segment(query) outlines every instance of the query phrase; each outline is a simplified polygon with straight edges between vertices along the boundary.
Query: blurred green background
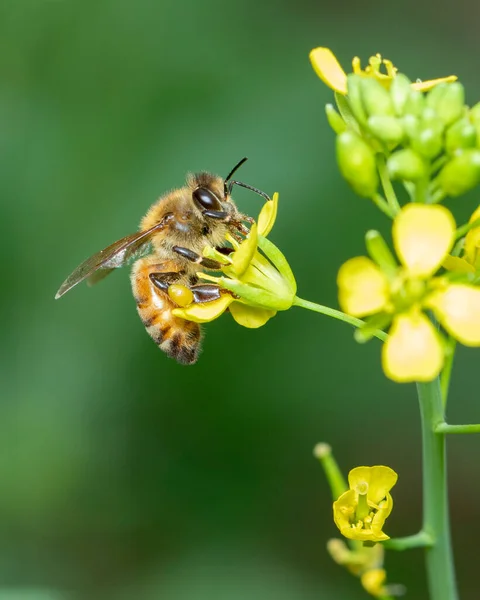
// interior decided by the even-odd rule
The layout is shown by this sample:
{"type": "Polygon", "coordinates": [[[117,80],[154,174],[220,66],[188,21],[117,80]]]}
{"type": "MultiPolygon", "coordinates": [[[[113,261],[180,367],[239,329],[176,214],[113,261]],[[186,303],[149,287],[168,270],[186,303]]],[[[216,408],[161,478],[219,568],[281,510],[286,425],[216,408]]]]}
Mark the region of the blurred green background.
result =
{"type": "MultiPolygon", "coordinates": [[[[322,44],[332,48],[346,67],[352,56],[381,52],[414,79],[458,73],[472,104],[480,97],[477,62],[479,6],[473,0],[383,3],[245,0],[241,2],[142,0],[0,0],[0,145],[2,309],[0,432],[0,600],[65,600],[71,598],[193,600],[310,600],[367,597],[356,580],[330,561],[324,542],[336,533],[326,481],[311,452],[316,441],[329,441],[345,471],[360,464],[388,464],[400,474],[387,532],[394,536],[417,532],[421,517],[419,422],[414,386],[395,386],[381,374],[378,342],[357,346],[348,326],[296,308],[282,314],[257,331],[242,329],[228,315],[208,325],[203,354],[195,367],[180,367],[154,347],[137,316],[126,270],[117,273],[95,288],[80,287],[57,303],[52,298],[61,281],[85,257],[135,229],[147,208],[162,192],[182,185],[187,171],[205,169],[224,175],[245,154],[251,159],[241,170],[241,180],[282,197],[279,217],[272,237],[291,261],[302,297],[336,307],[335,274],[344,259],[364,251],[363,232],[373,226],[388,232],[386,220],[366,201],[355,196],[339,176],[323,106],[332,99],[307,62],[309,49],[322,44]]],[[[478,599],[479,440],[461,435],[449,444],[451,506],[461,598],[478,599]]],[[[460,350],[454,374],[450,413],[451,422],[478,422],[477,352],[460,350]]],[[[390,581],[406,583],[411,600],[426,598],[422,552],[386,555],[390,581]]],[[[262,200],[241,189],[234,196],[243,210],[256,216],[262,200]]],[[[464,218],[476,204],[475,195],[456,203],[464,218]]]]}

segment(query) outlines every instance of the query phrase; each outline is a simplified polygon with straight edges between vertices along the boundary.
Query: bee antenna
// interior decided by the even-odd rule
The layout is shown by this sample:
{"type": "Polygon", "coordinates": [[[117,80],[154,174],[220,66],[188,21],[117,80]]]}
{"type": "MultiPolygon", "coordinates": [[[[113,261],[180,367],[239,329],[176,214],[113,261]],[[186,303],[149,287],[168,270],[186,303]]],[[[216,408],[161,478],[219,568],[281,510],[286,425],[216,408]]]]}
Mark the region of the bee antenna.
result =
{"type": "Polygon", "coordinates": [[[244,157],[235,165],[224,180],[224,196],[226,197],[228,194],[228,185],[227,185],[229,181],[237,170],[248,160],[248,157],[244,157]]]}
{"type": "Polygon", "coordinates": [[[237,163],[227,176],[224,181],[224,197],[226,198],[231,194],[233,186],[236,185],[248,189],[261,196],[267,200],[272,200],[267,194],[260,190],[242,182],[236,181],[231,179],[234,174],[248,159],[246,156],[237,163]]]}

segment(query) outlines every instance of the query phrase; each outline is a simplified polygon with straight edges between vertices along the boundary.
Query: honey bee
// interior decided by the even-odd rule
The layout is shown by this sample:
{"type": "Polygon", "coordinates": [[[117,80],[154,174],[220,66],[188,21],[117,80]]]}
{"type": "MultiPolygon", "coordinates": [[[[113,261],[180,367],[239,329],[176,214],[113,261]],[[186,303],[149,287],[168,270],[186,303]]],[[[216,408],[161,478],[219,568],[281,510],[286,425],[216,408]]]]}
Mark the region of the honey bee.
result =
{"type": "Polygon", "coordinates": [[[168,293],[171,284],[180,284],[190,289],[195,302],[206,302],[219,298],[224,291],[214,284],[200,284],[196,273],[200,270],[220,270],[223,265],[219,262],[202,256],[203,249],[208,245],[227,255],[232,251],[226,244],[225,237],[228,232],[237,239],[249,231],[243,222],[252,223],[252,218],[239,212],[231,197],[232,187],[236,185],[249,189],[269,200],[268,195],[251,186],[231,178],[247,157],[238,162],[225,179],[207,172],[187,175],[186,186],[163,195],[151,207],[141,221],[140,230],[117,241],[89,258],[77,267],[61,285],[55,297],[59,298],[85,279],[91,285],[99,281],[116,269],[132,262],[131,283],[138,313],[147,331],[157,345],[170,357],[182,364],[192,364],[197,361],[201,345],[202,332],[199,324],[176,317],[171,312],[177,305],[168,293]]]}

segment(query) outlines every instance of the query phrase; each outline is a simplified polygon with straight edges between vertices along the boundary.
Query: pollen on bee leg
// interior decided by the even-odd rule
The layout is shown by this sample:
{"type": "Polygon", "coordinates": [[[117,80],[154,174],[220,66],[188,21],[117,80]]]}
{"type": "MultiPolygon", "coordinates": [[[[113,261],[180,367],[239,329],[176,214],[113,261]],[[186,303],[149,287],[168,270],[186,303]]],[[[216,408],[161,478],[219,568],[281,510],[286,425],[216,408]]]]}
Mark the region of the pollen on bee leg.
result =
{"type": "Polygon", "coordinates": [[[192,291],[187,287],[181,284],[173,284],[168,287],[168,295],[177,305],[181,307],[185,307],[189,305],[193,302],[194,298],[192,291]]]}

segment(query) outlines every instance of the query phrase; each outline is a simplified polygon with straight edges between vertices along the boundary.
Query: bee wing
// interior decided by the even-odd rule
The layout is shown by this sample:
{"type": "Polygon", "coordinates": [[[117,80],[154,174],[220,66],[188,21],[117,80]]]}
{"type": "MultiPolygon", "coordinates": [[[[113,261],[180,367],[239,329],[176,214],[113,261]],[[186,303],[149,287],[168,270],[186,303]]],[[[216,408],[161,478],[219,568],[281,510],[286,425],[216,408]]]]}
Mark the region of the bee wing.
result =
{"type": "Polygon", "coordinates": [[[132,258],[140,258],[140,256],[148,254],[151,251],[150,242],[152,235],[160,231],[165,227],[167,220],[165,219],[148,230],[134,233],[119,240],[90,257],[77,267],[67,278],[62,284],[55,296],[55,300],[59,298],[83,280],[88,279],[90,286],[102,279],[115,269],[123,266],[129,262],[132,258]]]}

